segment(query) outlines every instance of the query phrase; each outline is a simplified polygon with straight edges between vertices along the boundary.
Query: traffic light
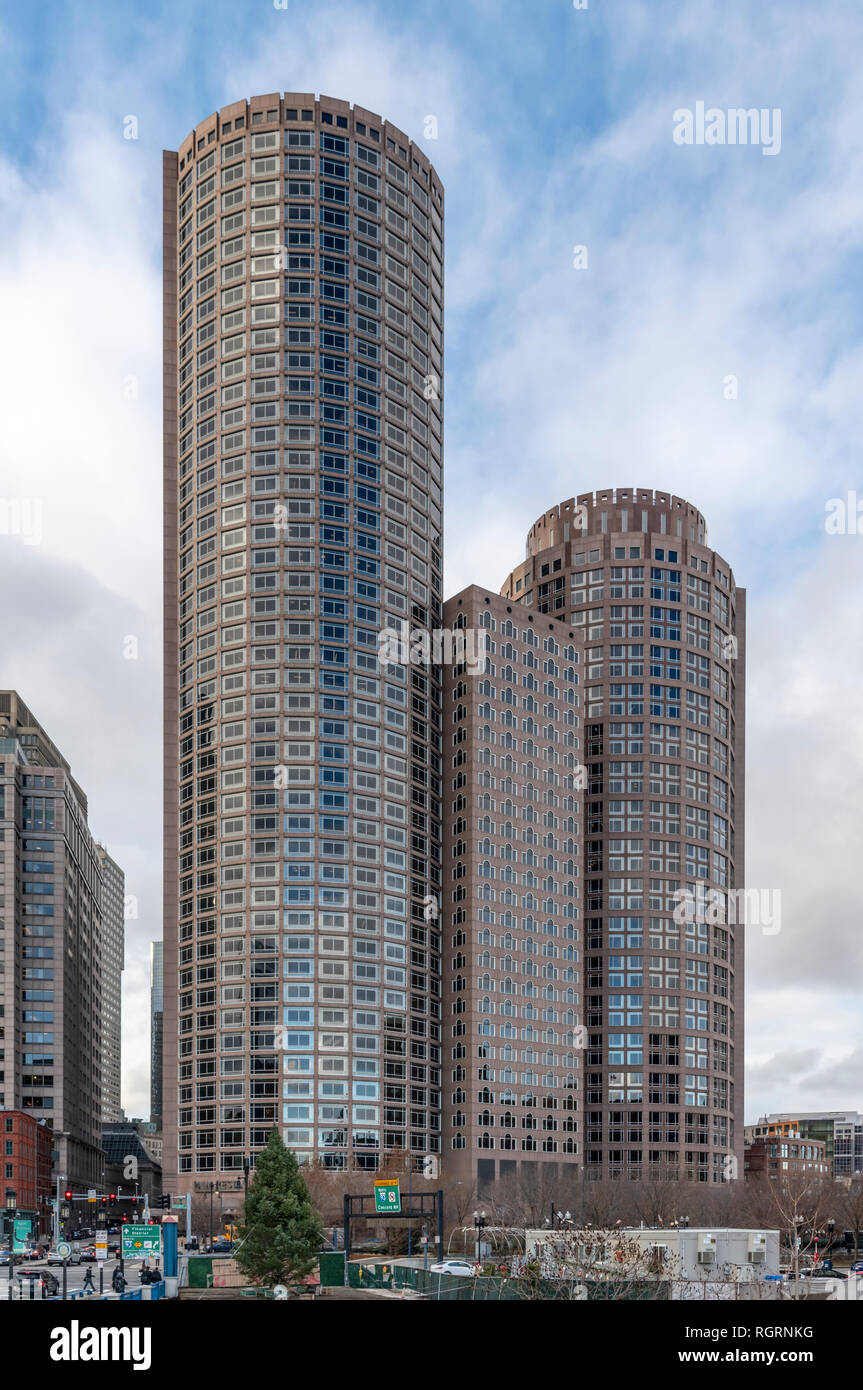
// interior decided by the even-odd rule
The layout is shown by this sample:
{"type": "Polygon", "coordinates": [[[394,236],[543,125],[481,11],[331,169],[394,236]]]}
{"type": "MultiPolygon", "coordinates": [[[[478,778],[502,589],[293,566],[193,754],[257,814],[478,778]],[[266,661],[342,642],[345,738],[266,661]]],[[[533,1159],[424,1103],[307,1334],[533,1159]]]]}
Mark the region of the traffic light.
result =
{"type": "Polygon", "coordinates": [[[67,1202],[72,1200],[73,1195],[71,1190],[66,1190],[64,1193],[64,1198],[67,1202]]]}
{"type": "Polygon", "coordinates": [[[106,1206],[108,1202],[107,1196],[103,1195],[100,1200],[102,1206],[106,1206]]]}
{"type": "Polygon", "coordinates": [[[166,1210],[170,1210],[172,1205],[172,1196],[168,1193],[164,1193],[160,1196],[158,1204],[161,1209],[166,1210]]]}
{"type": "Polygon", "coordinates": [[[113,1192],[109,1194],[109,1199],[112,1204],[116,1201],[116,1193],[113,1192]]]}

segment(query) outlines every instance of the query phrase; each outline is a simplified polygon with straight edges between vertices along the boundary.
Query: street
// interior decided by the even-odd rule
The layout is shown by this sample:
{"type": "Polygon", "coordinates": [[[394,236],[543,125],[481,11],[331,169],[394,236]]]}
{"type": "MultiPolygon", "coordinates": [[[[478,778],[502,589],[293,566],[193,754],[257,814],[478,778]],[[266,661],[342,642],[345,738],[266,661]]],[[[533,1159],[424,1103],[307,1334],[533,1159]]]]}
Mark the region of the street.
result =
{"type": "MultiPolygon", "coordinates": [[[[11,1298],[16,1301],[20,1298],[30,1300],[30,1279],[22,1276],[24,1271],[33,1270],[39,1274],[50,1273],[57,1278],[61,1294],[63,1285],[63,1268],[57,1265],[48,1266],[46,1260],[29,1262],[13,1268],[13,1278],[11,1282],[11,1298]]],[[[99,1292],[99,1264],[84,1264],[67,1266],[67,1291],[80,1290],[83,1286],[86,1270],[91,1269],[95,1293],[99,1292]]],[[[125,1261],[125,1274],[128,1290],[136,1290],[141,1287],[140,1280],[141,1259],[125,1261]]],[[[10,1282],[8,1278],[8,1267],[0,1270],[0,1301],[10,1301],[10,1282]]],[[[103,1265],[103,1291],[111,1292],[111,1278],[117,1262],[111,1259],[103,1265]]],[[[33,1298],[38,1301],[42,1296],[42,1286],[38,1279],[33,1279],[33,1298]]]]}

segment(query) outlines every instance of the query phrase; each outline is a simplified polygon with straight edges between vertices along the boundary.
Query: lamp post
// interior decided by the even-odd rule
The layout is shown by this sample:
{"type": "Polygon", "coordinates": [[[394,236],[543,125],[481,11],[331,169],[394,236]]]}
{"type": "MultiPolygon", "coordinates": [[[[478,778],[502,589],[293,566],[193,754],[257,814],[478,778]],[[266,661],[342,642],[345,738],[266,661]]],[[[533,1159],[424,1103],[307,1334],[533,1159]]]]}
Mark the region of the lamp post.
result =
{"type": "Polygon", "coordinates": [[[14,1243],[14,1224],[17,1207],[17,1192],[13,1189],[7,1188],[5,1194],[6,1218],[6,1224],[9,1232],[8,1271],[9,1299],[11,1300],[12,1294],[14,1243]]]}
{"type": "MultiPolygon", "coordinates": [[[[67,1182],[67,1176],[58,1172],[56,1178],[54,1213],[52,1226],[53,1234],[53,1244],[55,1248],[60,1238],[60,1182],[67,1182]]],[[[70,1131],[61,1131],[54,1129],[52,1133],[52,1142],[70,1138],[70,1131]]],[[[57,1166],[59,1171],[61,1157],[58,1143],[57,1152],[57,1166]]]]}
{"type": "Polygon", "coordinates": [[[473,1214],[473,1219],[476,1235],[476,1260],[478,1264],[481,1260],[482,1238],[482,1233],[487,1224],[487,1215],[485,1211],[480,1212],[476,1211],[473,1214]]]}

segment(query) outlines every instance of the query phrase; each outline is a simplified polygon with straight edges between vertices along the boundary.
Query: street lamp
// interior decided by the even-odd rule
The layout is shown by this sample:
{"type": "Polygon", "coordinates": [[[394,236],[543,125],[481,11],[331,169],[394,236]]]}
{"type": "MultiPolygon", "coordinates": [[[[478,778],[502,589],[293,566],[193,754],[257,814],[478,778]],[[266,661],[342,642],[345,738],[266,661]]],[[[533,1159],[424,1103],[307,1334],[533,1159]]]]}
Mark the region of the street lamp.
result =
{"type": "Polygon", "coordinates": [[[7,1188],[5,1192],[6,1220],[9,1236],[8,1265],[9,1297],[11,1301],[12,1291],[14,1242],[14,1224],[17,1207],[17,1192],[13,1189],[7,1188]]]}
{"type": "Polygon", "coordinates": [[[475,1211],[473,1214],[473,1219],[476,1235],[476,1258],[478,1264],[481,1258],[482,1240],[482,1234],[487,1224],[487,1215],[484,1210],[481,1212],[475,1211]]]}
{"type": "MultiPolygon", "coordinates": [[[[57,1171],[56,1180],[53,1222],[53,1243],[55,1250],[60,1238],[60,1184],[67,1181],[66,1175],[57,1171]]],[[[52,1129],[52,1141],[70,1138],[70,1132],[52,1129]]],[[[59,1171],[60,1161],[60,1153],[58,1145],[57,1152],[57,1166],[59,1171]]]]}

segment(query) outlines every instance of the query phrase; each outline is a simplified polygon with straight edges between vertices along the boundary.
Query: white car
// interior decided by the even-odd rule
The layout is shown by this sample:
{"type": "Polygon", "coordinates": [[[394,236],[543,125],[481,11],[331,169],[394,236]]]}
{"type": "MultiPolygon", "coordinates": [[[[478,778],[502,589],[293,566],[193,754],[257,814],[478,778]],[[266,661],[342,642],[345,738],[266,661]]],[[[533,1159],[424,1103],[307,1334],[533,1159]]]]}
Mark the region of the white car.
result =
{"type": "MultiPolygon", "coordinates": [[[[47,1263],[49,1266],[56,1265],[62,1265],[64,1262],[63,1257],[55,1250],[50,1250],[47,1256],[47,1263]]],[[[73,1249],[68,1257],[68,1265],[81,1265],[81,1256],[78,1250],[73,1249]]]]}
{"type": "Polygon", "coordinates": [[[474,1277],[476,1273],[476,1268],[474,1264],[465,1260],[457,1259],[451,1259],[431,1266],[431,1271],[437,1273],[456,1276],[469,1277],[474,1277]]]}

